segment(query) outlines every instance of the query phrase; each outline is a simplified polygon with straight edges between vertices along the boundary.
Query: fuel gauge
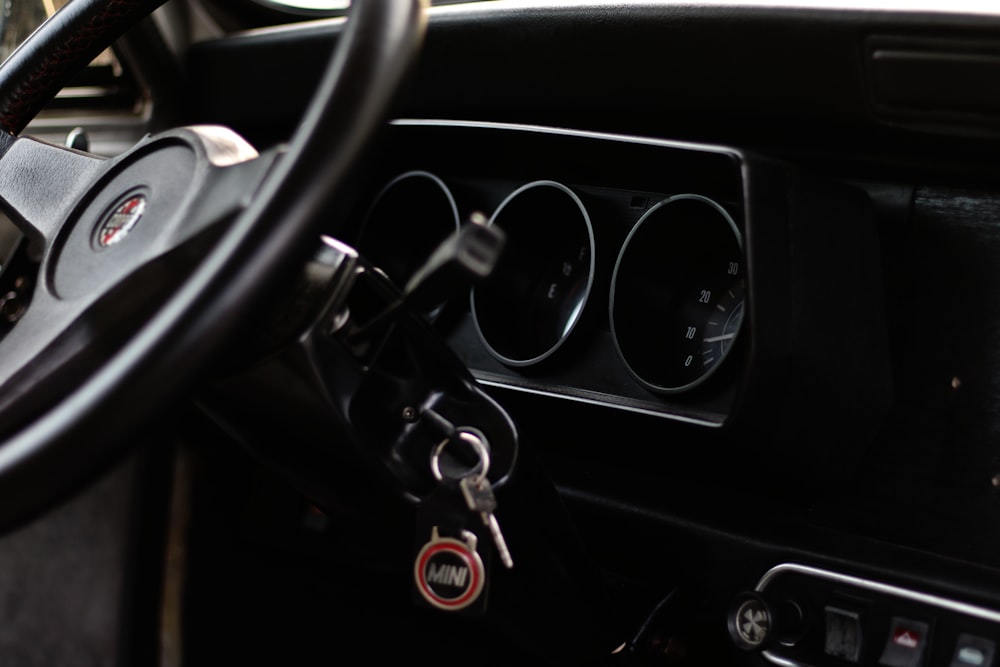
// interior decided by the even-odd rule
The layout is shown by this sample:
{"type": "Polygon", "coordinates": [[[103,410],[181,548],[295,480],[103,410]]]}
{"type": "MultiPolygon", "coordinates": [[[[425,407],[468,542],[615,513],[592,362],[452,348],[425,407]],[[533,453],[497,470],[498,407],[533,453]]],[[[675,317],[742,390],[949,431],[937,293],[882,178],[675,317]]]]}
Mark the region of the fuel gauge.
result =
{"type": "Polygon", "coordinates": [[[554,181],[536,181],[522,186],[509,195],[493,214],[491,223],[503,230],[506,236],[505,248],[498,265],[489,279],[472,288],[471,311],[480,337],[490,354],[508,366],[525,367],[539,364],[547,360],[563,346],[582,318],[594,280],[595,252],[594,232],[589,215],[582,201],[569,187],[554,181]]]}

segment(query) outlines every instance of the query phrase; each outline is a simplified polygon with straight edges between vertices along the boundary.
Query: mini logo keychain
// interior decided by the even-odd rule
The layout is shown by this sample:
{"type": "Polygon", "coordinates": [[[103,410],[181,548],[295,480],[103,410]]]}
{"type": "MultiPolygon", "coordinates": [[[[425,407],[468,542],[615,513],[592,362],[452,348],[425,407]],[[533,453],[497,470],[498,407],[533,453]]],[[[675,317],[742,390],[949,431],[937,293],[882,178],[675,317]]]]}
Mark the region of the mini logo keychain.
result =
{"type": "Polygon", "coordinates": [[[470,429],[458,428],[431,452],[431,472],[439,484],[422,502],[417,513],[418,550],[414,565],[414,578],[419,599],[440,610],[471,615],[483,614],[486,609],[489,575],[490,551],[483,557],[478,550],[481,542],[478,530],[487,533],[505,567],[512,568],[513,562],[495,516],[496,500],[487,476],[490,463],[489,449],[484,437],[470,429]],[[441,467],[441,455],[454,438],[470,448],[478,460],[474,467],[446,474],[441,467]],[[430,540],[424,543],[428,529],[431,534],[430,540]]]}
{"type": "Polygon", "coordinates": [[[418,553],[414,566],[414,576],[418,592],[424,600],[434,607],[446,611],[459,611],[467,609],[481,598],[486,580],[485,566],[477,550],[478,538],[469,531],[461,531],[462,540],[441,536],[436,525],[432,530],[430,539],[418,553]]]}

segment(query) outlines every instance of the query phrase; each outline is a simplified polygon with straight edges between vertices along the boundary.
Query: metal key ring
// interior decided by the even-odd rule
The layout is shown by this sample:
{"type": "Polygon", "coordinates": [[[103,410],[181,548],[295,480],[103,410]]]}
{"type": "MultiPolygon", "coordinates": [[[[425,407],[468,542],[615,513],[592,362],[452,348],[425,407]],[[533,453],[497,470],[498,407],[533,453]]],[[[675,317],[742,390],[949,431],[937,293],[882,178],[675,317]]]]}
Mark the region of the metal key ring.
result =
{"type": "MultiPolygon", "coordinates": [[[[456,430],[457,436],[472,447],[479,458],[479,463],[465,475],[460,476],[454,479],[476,475],[475,481],[481,481],[488,473],[490,465],[490,453],[483,438],[472,432],[461,428],[456,430]]],[[[440,467],[440,458],[446,446],[451,442],[453,438],[444,438],[432,451],[430,458],[431,471],[436,480],[440,482],[445,479],[440,467]]]]}

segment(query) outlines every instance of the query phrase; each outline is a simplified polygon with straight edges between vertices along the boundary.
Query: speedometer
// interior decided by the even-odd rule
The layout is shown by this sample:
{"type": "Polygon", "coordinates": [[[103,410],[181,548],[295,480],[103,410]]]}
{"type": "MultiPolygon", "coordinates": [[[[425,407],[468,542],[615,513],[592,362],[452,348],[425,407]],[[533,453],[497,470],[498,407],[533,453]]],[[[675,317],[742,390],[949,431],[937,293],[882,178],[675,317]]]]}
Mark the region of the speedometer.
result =
{"type": "Polygon", "coordinates": [[[719,361],[727,356],[730,348],[734,343],[742,324],[744,308],[744,288],[742,282],[737,282],[729,287],[713,306],[715,310],[707,320],[703,330],[701,353],[701,363],[703,367],[712,367],[719,361]]]}
{"type": "Polygon", "coordinates": [[[742,240],[736,224],[724,208],[713,200],[693,193],[668,198],[653,206],[636,224],[628,236],[617,259],[613,275],[610,311],[612,336],[620,356],[633,377],[653,392],[668,394],[687,391],[705,382],[719,369],[734,347],[743,321],[744,299],[742,240]]]}

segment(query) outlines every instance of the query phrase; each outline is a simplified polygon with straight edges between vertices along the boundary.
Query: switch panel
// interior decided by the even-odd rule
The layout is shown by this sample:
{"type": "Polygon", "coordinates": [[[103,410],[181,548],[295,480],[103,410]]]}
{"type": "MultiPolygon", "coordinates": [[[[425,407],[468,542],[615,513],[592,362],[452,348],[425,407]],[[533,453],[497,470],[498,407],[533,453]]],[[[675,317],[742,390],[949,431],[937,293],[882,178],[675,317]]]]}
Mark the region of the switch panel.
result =
{"type": "Polygon", "coordinates": [[[799,564],[783,564],[769,570],[755,587],[755,593],[765,597],[774,608],[790,606],[800,609],[800,628],[792,639],[772,642],[760,653],[772,663],[786,667],[989,667],[996,666],[996,641],[1000,640],[1000,611],[943,596],[799,564]]]}

